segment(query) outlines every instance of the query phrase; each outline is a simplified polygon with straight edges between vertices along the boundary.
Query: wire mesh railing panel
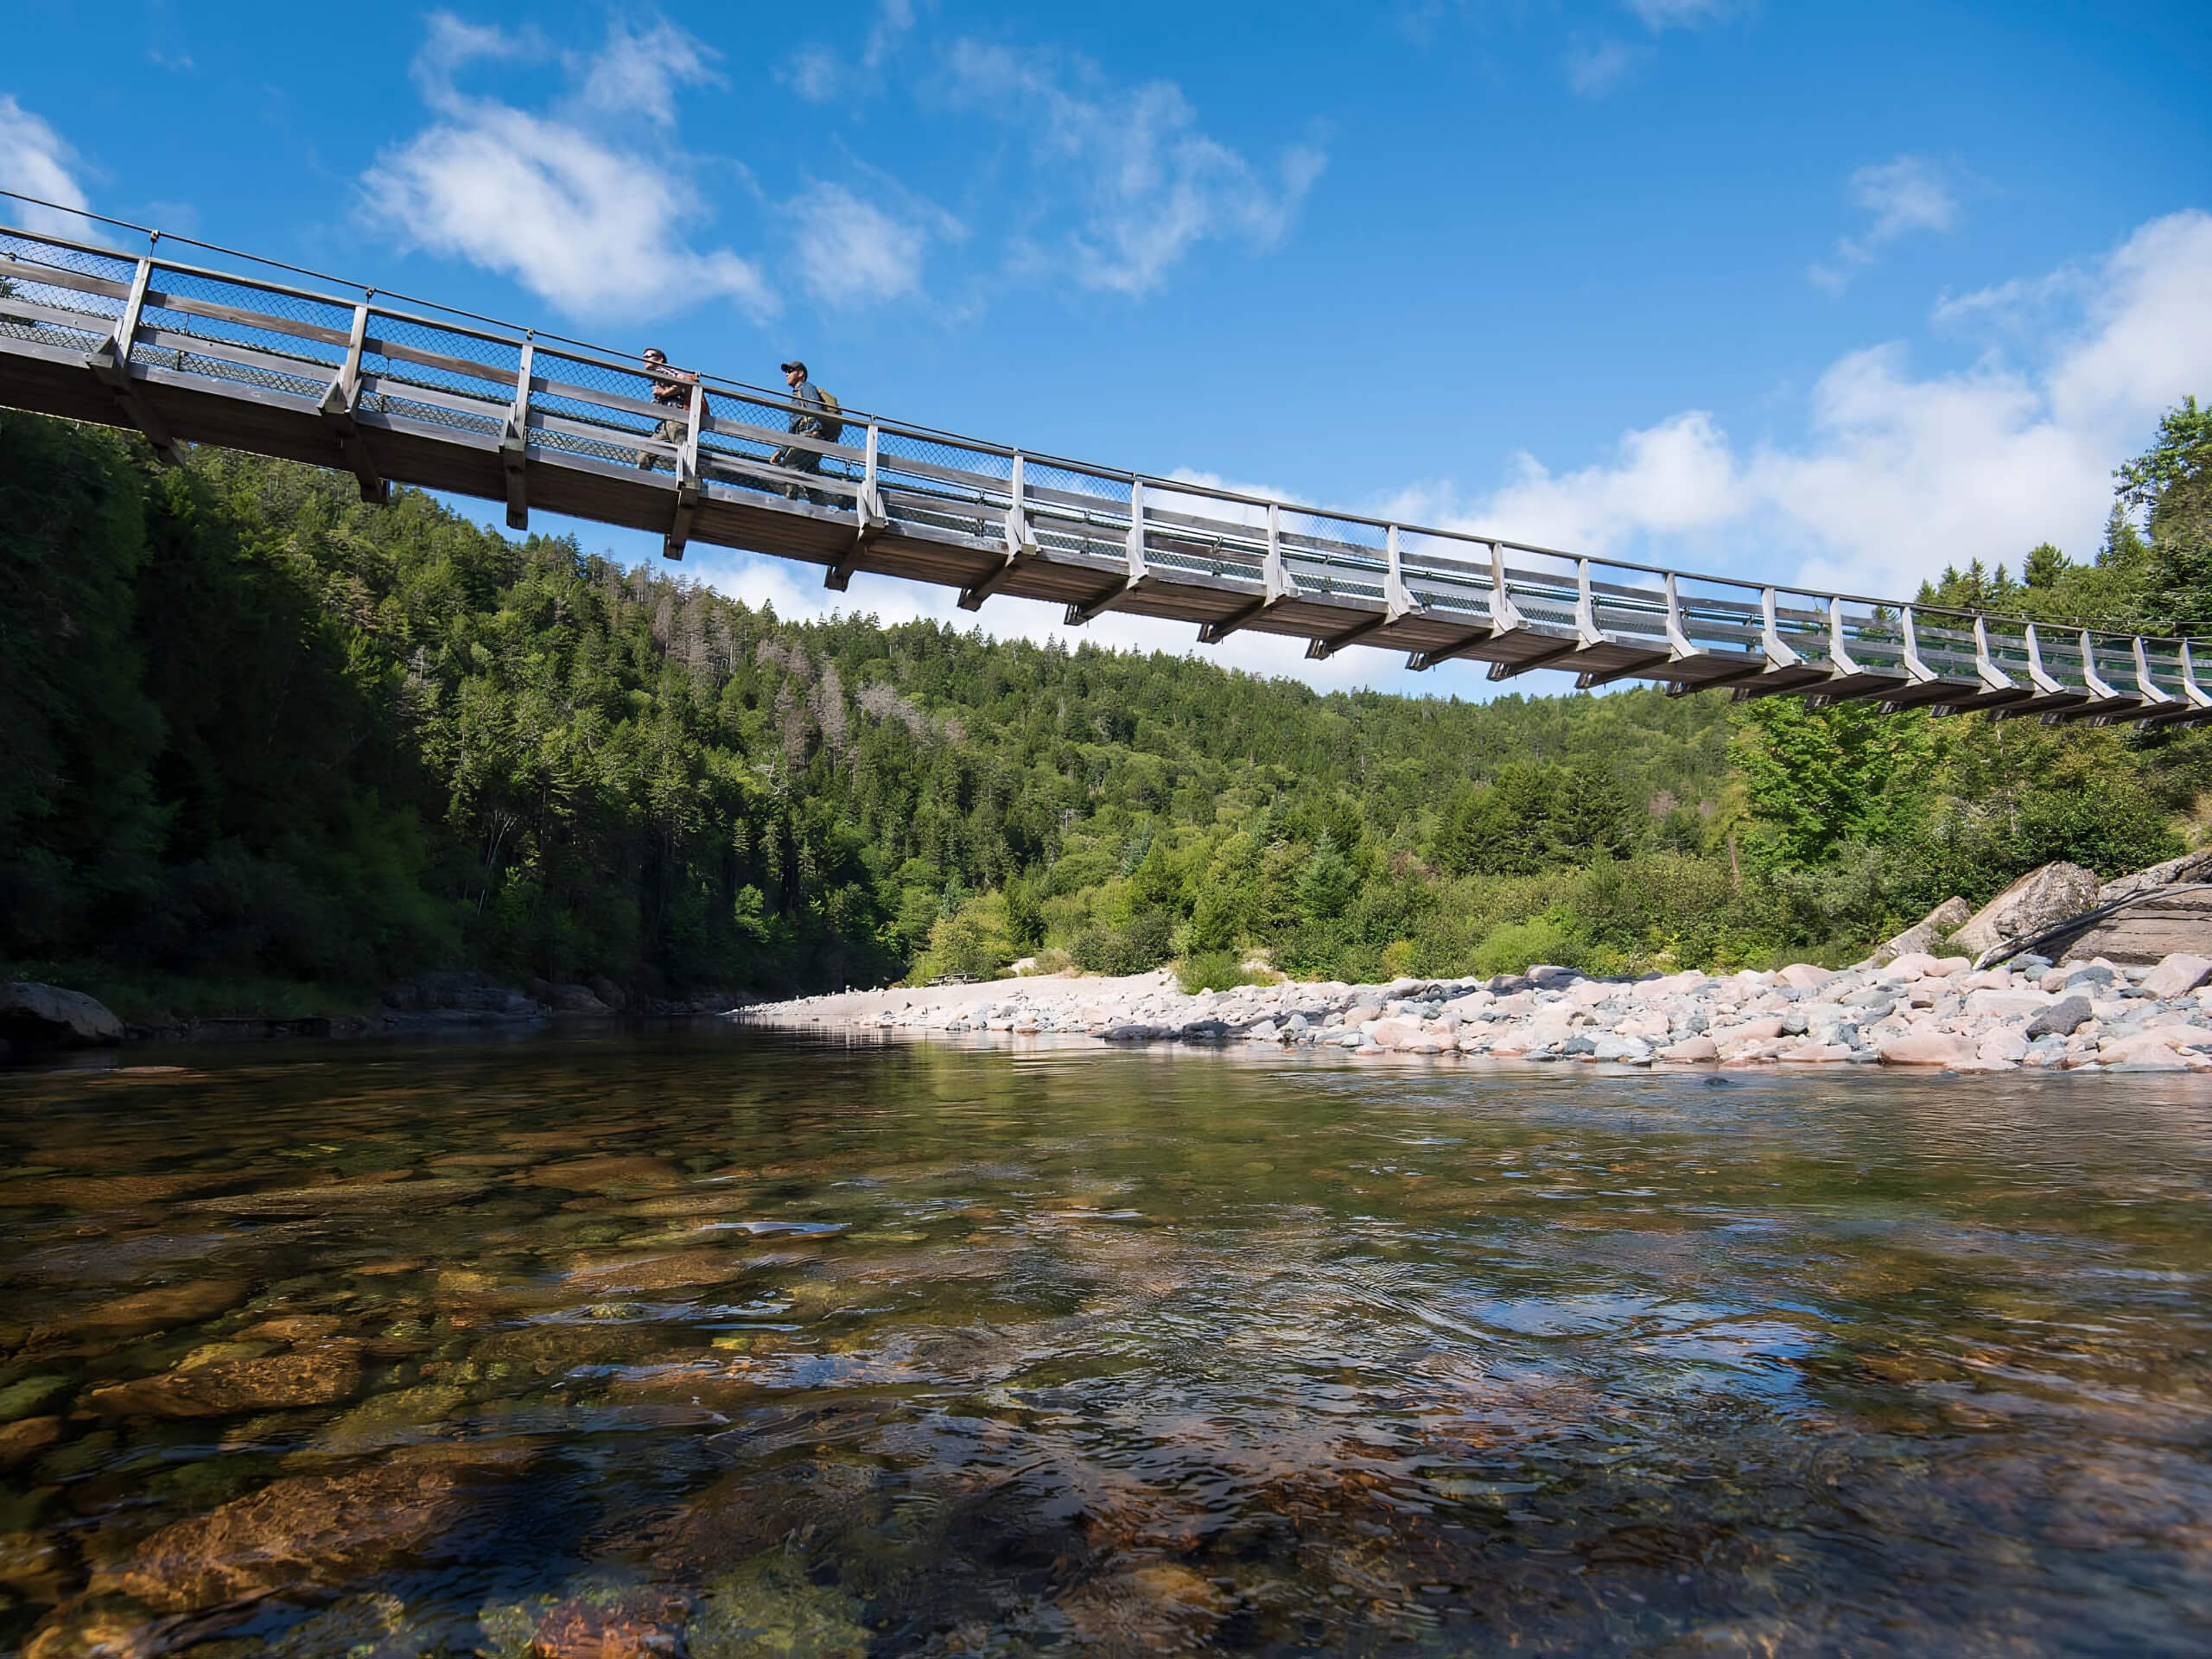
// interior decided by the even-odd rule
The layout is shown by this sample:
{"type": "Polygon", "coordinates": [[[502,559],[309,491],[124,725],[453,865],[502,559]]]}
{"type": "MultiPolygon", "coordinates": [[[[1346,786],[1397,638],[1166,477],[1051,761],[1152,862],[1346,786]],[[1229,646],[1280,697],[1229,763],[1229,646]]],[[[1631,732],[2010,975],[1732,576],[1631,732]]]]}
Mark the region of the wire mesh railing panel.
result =
{"type": "Polygon", "coordinates": [[[1592,618],[1599,630],[1617,641],[1659,651],[1667,649],[1666,626],[1667,611],[1663,588],[1654,584],[1649,574],[1592,562],[1591,572],[1592,618]]]}
{"type": "Polygon", "coordinates": [[[1687,577],[1676,581],[1678,624],[1681,631],[1695,652],[1726,658],[1764,658],[1759,590],[1747,584],[1687,577]]]}
{"type": "Polygon", "coordinates": [[[1929,670],[1945,681],[1979,683],[1977,643],[1970,620],[1949,613],[1915,610],[1915,630],[1918,657],[1929,670]]]}
{"type": "Polygon", "coordinates": [[[1775,642],[1805,666],[1832,667],[1830,632],[1825,601],[1815,595],[1777,588],[1773,592],[1771,628],[1775,642]]]}
{"type": "Polygon", "coordinates": [[[690,385],[673,371],[657,380],[640,367],[635,371],[538,347],[532,352],[531,442],[545,448],[614,465],[672,470],[689,423],[690,385]],[[655,400],[655,385],[678,387],[681,396],[655,400]]]}
{"type": "Polygon", "coordinates": [[[1993,669],[2018,689],[2031,689],[2031,661],[2024,624],[1996,619],[1986,625],[1986,634],[1988,657],[1993,669]]]}
{"type": "MultiPolygon", "coordinates": [[[[822,505],[849,507],[859,493],[862,468],[861,461],[791,442],[789,410],[741,392],[710,387],[703,393],[702,410],[707,423],[700,433],[698,460],[702,478],[712,484],[822,505]],[[714,430],[716,423],[743,429],[736,431],[714,430]]],[[[672,442],[681,442],[689,418],[688,405],[672,408],[668,416],[677,431],[672,442]]],[[[673,457],[643,449],[634,452],[652,466],[674,467],[673,457]]],[[[834,439],[821,439],[850,446],[857,440],[854,429],[847,428],[834,439]]]]}
{"type": "MultiPolygon", "coordinates": [[[[1010,499],[1011,457],[983,449],[962,447],[930,436],[888,428],[877,432],[878,483],[886,512],[894,523],[915,524],[993,546],[1003,546],[1010,499]]],[[[845,442],[865,443],[865,435],[849,429],[845,442]]]]}
{"type": "Polygon", "coordinates": [[[152,270],[132,353],[134,363],[311,398],[320,398],[343,365],[353,315],[351,308],[304,296],[156,264],[152,270]]]}
{"type": "Polygon", "coordinates": [[[1307,597],[1345,596],[1382,601],[1388,563],[1383,529],[1305,509],[1287,507],[1280,512],[1281,545],[1286,566],[1307,597]]]}
{"type": "Polygon", "coordinates": [[[1831,651],[1839,631],[1843,652],[1852,671],[1903,679],[1909,677],[1902,609],[1846,600],[1831,614],[1831,651]]]}
{"type": "Polygon", "coordinates": [[[2133,655],[2134,636],[2097,630],[2090,635],[2098,677],[2118,696],[2127,696],[2136,694],[2133,655]]]}
{"type": "Polygon", "coordinates": [[[364,410],[486,435],[502,435],[517,392],[521,359],[520,343],[436,326],[417,319],[372,311],[361,365],[364,376],[373,376],[376,385],[359,399],[364,410]]]}
{"type": "Polygon", "coordinates": [[[2141,640],[2143,665],[2147,671],[2152,687],[2160,691],[2177,703],[2186,701],[2183,661],[2178,640],[2147,639],[2141,640]]]}
{"type": "Polygon", "coordinates": [[[1044,552],[1096,562],[1126,560],[1130,496],[1128,482],[1024,457],[1025,509],[1032,535],[1044,552]]]}
{"type": "Polygon", "coordinates": [[[1472,625],[1486,624],[1491,620],[1492,582],[1486,545],[1431,531],[1400,531],[1401,569],[1408,590],[1424,608],[1443,612],[1472,625]]]}
{"type": "Polygon", "coordinates": [[[1149,563],[1202,576],[1257,583],[1264,580],[1268,515],[1266,507],[1211,498],[1199,487],[1177,487],[1147,484],[1144,499],[1147,556],[1149,563]]]}
{"type": "Polygon", "coordinates": [[[1524,624],[1551,631],[1570,633],[1576,629],[1580,594],[1579,562],[1567,557],[1509,547],[1503,550],[1508,594],[1524,624]]]}
{"type": "Polygon", "coordinates": [[[111,337],[125,308],[124,294],[90,291],[74,283],[86,282],[128,291],[135,276],[136,262],[123,257],[78,249],[17,232],[0,232],[0,335],[76,351],[91,351],[102,337],[111,337]]]}

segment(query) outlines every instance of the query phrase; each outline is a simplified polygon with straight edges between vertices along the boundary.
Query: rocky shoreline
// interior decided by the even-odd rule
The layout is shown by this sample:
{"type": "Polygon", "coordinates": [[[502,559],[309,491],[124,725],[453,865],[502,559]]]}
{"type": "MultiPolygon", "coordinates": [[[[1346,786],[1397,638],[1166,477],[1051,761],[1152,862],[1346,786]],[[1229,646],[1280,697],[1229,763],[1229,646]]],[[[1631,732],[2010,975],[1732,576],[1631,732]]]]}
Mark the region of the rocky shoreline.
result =
{"type": "Polygon", "coordinates": [[[743,1007],[728,1017],[763,1026],[947,1036],[995,1032],[1021,1037],[1073,1036],[1120,1044],[1241,1044],[1328,1050],[1357,1058],[1393,1056],[1718,1066],[1892,1065],[1992,1072],[2027,1067],[2212,1071],[2212,959],[2178,952],[2146,969],[2100,960],[2057,967],[2037,957],[1977,972],[1966,957],[1912,953],[1838,972],[1808,964],[1720,976],[1693,972],[1630,979],[1590,977],[1555,966],[1487,979],[1402,980],[1379,985],[1288,982],[1185,995],[1165,973],[1116,981],[1052,976],[924,989],[853,993],[743,1007]]]}

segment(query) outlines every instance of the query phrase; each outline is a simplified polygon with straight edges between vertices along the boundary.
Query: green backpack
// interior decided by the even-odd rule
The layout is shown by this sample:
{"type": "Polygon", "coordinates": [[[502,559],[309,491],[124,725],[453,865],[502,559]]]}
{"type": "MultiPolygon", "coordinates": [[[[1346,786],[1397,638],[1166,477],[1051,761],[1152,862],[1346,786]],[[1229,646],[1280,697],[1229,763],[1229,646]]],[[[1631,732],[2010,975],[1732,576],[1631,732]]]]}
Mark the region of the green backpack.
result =
{"type": "Polygon", "coordinates": [[[823,442],[831,443],[838,442],[842,433],[842,405],[834,395],[817,385],[811,388],[820,397],[827,412],[818,418],[819,430],[818,435],[823,442]]]}

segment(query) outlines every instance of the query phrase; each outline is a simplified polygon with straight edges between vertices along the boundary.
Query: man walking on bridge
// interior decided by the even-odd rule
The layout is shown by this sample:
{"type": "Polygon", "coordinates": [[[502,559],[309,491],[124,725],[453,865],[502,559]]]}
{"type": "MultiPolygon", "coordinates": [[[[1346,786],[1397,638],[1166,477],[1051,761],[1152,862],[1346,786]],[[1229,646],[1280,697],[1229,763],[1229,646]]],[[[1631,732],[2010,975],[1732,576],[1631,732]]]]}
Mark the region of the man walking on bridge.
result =
{"type": "MultiPolygon", "coordinates": [[[[657,347],[645,349],[642,357],[647,372],[652,378],[652,397],[656,404],[678,410],[680,417],[661,419],[652,434],[657,440],[681,446],[688,435],[691,388],[698,380],[696,372],[670,369],[664,352],[657,347]]],[[[658,460],[652,451],[638,451],[638,466],[642,469],[653,469],[658,460]]]]}
{"type": "MultiPolygon", "coordinates": [[[[780,365],[795,405],[788,428],[791,435],[833,442],[842,434],[842,423],[835,420],[836,402],[811,384],[805,362],[795,359],[780,365]]],[[[801,445],[788,445],[776,451],[774,464],[794,471],[819,475],[824,460],[819,450],[801,445]]],[[[803,493],[816,505],[828,505],[824,493],[808,489],[803,493]]],[[[798,499],[803,492],[798,485],[786,484],[781,492],[787,499],[798,499]]]]}

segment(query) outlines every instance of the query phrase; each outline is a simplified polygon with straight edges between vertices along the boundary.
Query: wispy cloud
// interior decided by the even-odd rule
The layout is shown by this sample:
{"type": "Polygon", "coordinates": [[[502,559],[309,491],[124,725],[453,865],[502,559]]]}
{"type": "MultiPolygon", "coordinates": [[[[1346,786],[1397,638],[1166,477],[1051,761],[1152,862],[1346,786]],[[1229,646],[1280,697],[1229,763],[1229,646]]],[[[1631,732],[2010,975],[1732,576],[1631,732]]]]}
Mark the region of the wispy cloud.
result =
{"type": "Polygon", "coordinates": [[[1039,262],[1064,270],[1083,286],[1140,296],[1159,288],[1172,268],[1202,241],[1234,239],[1262,251],[1280,244],[1326,160],[1319,148],[1299,143],[1283,150],[1271,179],[1235,150],[1199,130],[1196,112],[1176,84],[1162,80],[1130,87],[1112,86],[1090,62],[1047,50],[1020,51],[963,39],[947,57],[950,83],[961,105],[1013,124],[1027,136],[1039,189],[1037,215],[1046,225],[1071,215],[1073,222],[1032,244],[1039,262]]]}
{"type": "Polygon", "coordinates": [[[1672,29],[1698,29],[1732,21],[1749,9],[1743,0],[1626,0],[1627,8],[1654,34],[1672,29]]]}
{"type": "Polygon", "coordinates": [[[796,225],[795,249],[801,280],[810,295],[831,308],[851,308],[902,297],[918,292],[931,229],[911,217],[895,215],[858,197],[841,184],[825,182],[814,185],[787,205],[796,225]]]}
{"type": "Polygon", "coordinates": [[[1939,306],[1936,319],[1956,326],[2001,316],[2010,337],[1964,372],[1921,376],[1902,341],[1872,346],[1836,359],[1812,391],[1802,442],[1739,448],[1710,414],[1692,410],[1624,435],[1611,454],[1561,474],[1524,454],[1502,487],[1470,503],[1432,491],[1420,505],[1463,526],[1586,551],[1730,563],[1774,578],[1793,561],[1807,584],[1879,594],[1909,594],[1923,578],[1972,558],[2014,562],[2044,538],[2088,554],[2111,503],[2111,469],[2147,440],[2163,410],[2212,381],[2212,214],[2190,211],[2147,223],[2104,257],[1939,306]]]}
{"type": "MultiPolygon", "coordinates": [[[[69,208],[89,209],[89,200],[75,177],[76,157],[54,129],[38,115],[22,108],[13,95],[0,95],[0,188],[69,208]]],[[[29,229],[64,236],[83,236],[86,222],[71,214],[21,203],[7,203],[8,217],[29,229]]]]}
{"type": "Polygon", "coordinates": [[[1604,97],[1619,83],[1630,67],[1634,58],[1629,48],[1621,41],[1609,36],[1592,39],[1578,38],[1570,41],[1563,63],[1569,88],[1578,96],[1592,99],[1604,97]]]}
{"type": "Polygon", "coordinates": [[[1904,155],[1885,164],[1860,168],[1851,175],[1847,185],[1853,202],[1872,217],[1870,226],[1857,237],[1839,237],[1831,259],[1812,265],[1808,276],[1818,286],[1833,294],[1842,294],[1857,271],[1872,264],[1884,249],[1905,236],[1917,232],[1946,232],[1956,227],[1961,207],[1948,169],[1925,158],[1904,155]]]}
{"type": "Polygon", "coordinates": [[[754,263],[727,249],[695,250],[685,232],[705,212],[689,181],[695,163],[675,141],[676,99],[682,89],[713,81],[712,53],[690,35],[658,19],[639,28],[617,20],[597,53],[565,59],[569,94],[540,113],[462,91],[461,74],[480,61],[543,60],[549,51],[537,37],[467,22],[445,12],[433,14],[412,75],[434,122],[381,156],[361,181],[367,217],[410,245],[503,272],[575,316],[652,316],[706,300],[724,299],[756,319],[777,310],[777,296],[754,263]]]}
{"type": "Polygon", "coordinates": [[[778,73],[780,80],[810,102],[826,103],[842,95],[874,90],[880,81],[880,73],[912,32],[916,19],[912,0],[878,0],[874,17],[856,54],[817,41],[797,49],[778,73]]]}

